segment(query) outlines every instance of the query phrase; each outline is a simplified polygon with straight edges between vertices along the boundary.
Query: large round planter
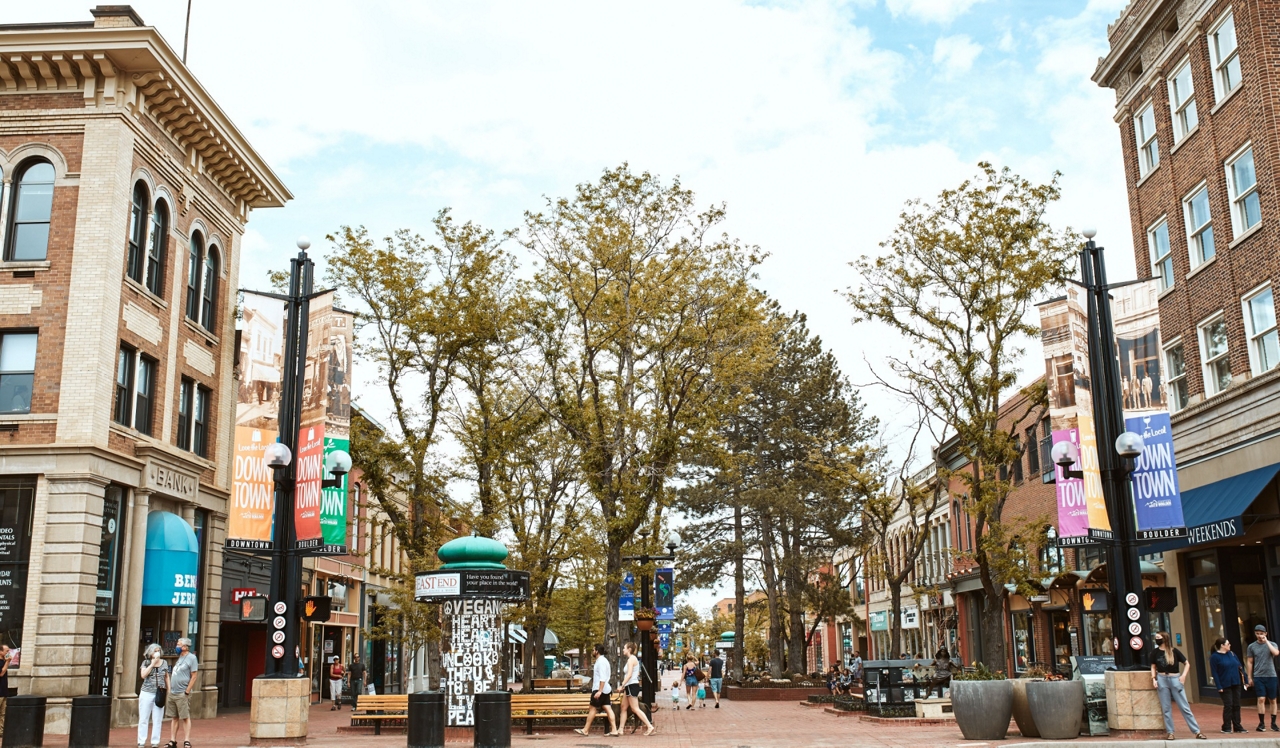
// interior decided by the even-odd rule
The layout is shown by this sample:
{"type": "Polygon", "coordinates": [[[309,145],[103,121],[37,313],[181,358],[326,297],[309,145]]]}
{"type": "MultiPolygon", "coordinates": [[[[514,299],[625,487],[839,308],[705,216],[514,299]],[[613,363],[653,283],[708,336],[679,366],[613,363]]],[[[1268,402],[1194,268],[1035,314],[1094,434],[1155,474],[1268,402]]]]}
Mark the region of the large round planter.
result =
{"type": "Polygon", "coordinates": [[[1053,740],[1074,739],[1079,735],[1085,700],[1084,685],[1082,681],[1045,681],[1029,683],[1026,687],[1027,699],[1031,714],[1041,738],[1053,740]]]}
{"type": "Polygon", "coordinates": [[[1018,678],[1010,681],[1013,689],[1012,714],[1022,737],[1040,737],[1040,734],[1032,717],[1028,703],[1026,690],[1027,684],[1034,681],[1027,679],[1018,678]]]}
{"type": "Polygon", "coordinates": [[[1001,740],[1006,738],[1012,713],[1013,685],[1007,680],[975,681],[962,681],[952,680],[950,693],[953,711],[958,725],[966,740],[1001,740]]]}

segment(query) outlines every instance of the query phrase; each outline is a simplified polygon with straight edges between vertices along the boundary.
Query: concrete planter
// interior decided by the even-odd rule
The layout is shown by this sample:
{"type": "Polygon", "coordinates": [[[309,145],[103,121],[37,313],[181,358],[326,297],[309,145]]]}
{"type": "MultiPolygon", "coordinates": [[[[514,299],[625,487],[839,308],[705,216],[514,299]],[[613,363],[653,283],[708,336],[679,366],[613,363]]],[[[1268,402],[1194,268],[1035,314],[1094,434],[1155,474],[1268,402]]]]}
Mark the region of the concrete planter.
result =
{"type": "Polygon", "coordinates": [[[1031,714],[1041,738],[1053,740],[1074,739],[1079,735],[1085,699],[1084,685],[1082,681],[1044,681],[1029,683],[1026,687],[1027,699],[1031,714]]]}
{"type": "Polygon", "coordinates": [[[1033,680],[1020,678],[1011,680],[1013,691],[1012,714],[1022,737],[1040,737],[1040,733],[1037,728],[1029,707],[1027,697],[1027,686],[1033,680]]]}
{"type": "Polygon", "coordinates": [[[956,721],[965,739],[970,740],[1002,740],[1006,738],[1013,708],[1013,684],[1007,680],[977,681],[962,681],[952,680],[950,694],[956,721]]]}

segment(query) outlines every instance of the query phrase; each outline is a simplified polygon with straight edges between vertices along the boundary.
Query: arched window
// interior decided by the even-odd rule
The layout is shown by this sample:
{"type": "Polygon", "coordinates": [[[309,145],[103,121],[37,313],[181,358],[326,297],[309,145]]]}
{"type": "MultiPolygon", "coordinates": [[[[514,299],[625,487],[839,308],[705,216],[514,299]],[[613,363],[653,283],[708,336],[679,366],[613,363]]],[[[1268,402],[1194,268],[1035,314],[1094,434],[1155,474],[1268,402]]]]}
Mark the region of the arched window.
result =
{"type": "Polygon", "coordinates": [[[165,257],[167,250],[167,241],[169,226],[169,213],[166,201],[158,200],[151,215],[151,236],[148,246],[146,276],[145,286],[156,296],[162,296],[163,282],[163,272],[165,265],[165,257]]]}
{"type": "Polygon", "coordinates": [[[11,261],[46,260],[49,235],[55,173],[52,164],[43,160],[34,160],[27,163],[19,174],[10,212],[9,240],[4,259],[11,261]]]}
{"type": "Polygon", "coordinates": [[[203,300],[201,312],[201,324],[206,330],[213,331],[215,319],[219,265],[219,255],[216,246],[210,246],[206,255],[204,265],[203,294],[203,300]]]}
{"type": "Polygon", "coordinates": [[[149,195],[145,182],[139,181],[135,185],[133,191],[130,218],[130,226],[128,239],[127,270],[127,276],[140,283],[143,281],[144,263],[144,256],[146,248],[147,212],[149,201],[149,195]]]}
{"type": "Polygon", "coordinates": [[[200,322],[200,294],[199,289],[203,263],[204,245],[203,238],[199,232],[193,232],[190,241],[186,301],[186,317],[195,322],[200,322]]]}

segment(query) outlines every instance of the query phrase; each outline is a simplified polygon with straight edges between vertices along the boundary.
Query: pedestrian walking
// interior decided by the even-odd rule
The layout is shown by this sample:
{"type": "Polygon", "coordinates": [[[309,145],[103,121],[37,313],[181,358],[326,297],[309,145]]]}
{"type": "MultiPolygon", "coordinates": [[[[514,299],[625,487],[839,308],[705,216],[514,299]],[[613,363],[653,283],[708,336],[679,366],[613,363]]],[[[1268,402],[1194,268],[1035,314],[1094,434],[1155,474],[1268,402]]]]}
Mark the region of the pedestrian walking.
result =
{"type": "Polygon", "coordinates": [[[140,668],[140,674],[142,685],[138,695],[138,710],[137,747],[142,748],[148,744],[148,731],[150,731],[150,747],[159,748],[164,721],[164,711],[169,685],[169,668],[162,656],[163,650],[159,644],[153,643],[144,650],[144,660],[140,668]]]}
{"type": "Polygon", "coordinates": [[[645,736],[652,735],[655,729],[640,707],[639,697],[641,689],[640,672],[640,667],[638,659],[635,655],[635,644],[628,642],[624,646],[624,653],[626,660],[622,682],[621,706],[617,729],[611,734],[615,736],[621,736],[628,720],[628,711],[634,712],[638,719],[647,729],[645,736]]]}
{"type": "Polygon", "coordinates": [[[680,685],[678,681],[673,681],[670,692],[673,710],[679,710],[680,690],[680,685]]]}
{"type": "Polygon", "coordinates": [[[1197,739],[1205,739],[1191,710],[1185,693],[1184,686],[1190,663],[1181,651],[1173,647],[1171,639],[1167,632],[1157,632],[1154,638],[1156,648],[1152,655],[1150,666],[1154,685],[1157,689],[1162,709],[1164,724],[1167,734],[1165,740],[1174,740],[1174,725],[1172,707],[1173,703],[1177,704],[1188,726],[1197,739]]]}
{"type": "Polygon", "coordinates": [[[165,711],[166,717],[172,717],[171,738],[167,744],[168,748],[177,748],[177,733],[180,722],[183,729],[183,748],[191,748],[190,738],[191,724],[189,696],[195,688],[198,678],[198,660],[191,650],[191,640],[184,637],[178,640],[178,657],[169,676],[169,692],[166,698],[165,711]]]}
{"type": "Polygon", "coordinates": [[[592,684],[592,691],[589,711],[584,728],[579,729],[575,728],[574,732],[583,736],[588,735],[591,726],[598,713],[603,710],[608,720],[609,728],[606,735],[617,733],[615,718],[610,703],[610,696],[612,688],[609,682],[611,678],[611,667],[605,654],[607,650],[603,643],[597,643],[594,648],[596,659],[593,667],[592,684]]]}
{"type": "Polygon", "coordinates": [[[1241,712],[1242,680],[1243,667],[1239,659],[1231,649],[1230,641],[1223,636],[1215,641],[1213,651],[1210,657],[1210,665],[1214,683],[1217,687],[1223,703],[1222,733],[1247,733],[1242,724],[1241,712]]]}
{"type": "Polygon", "coordinates": [[[697,685],[699,680],[697,676],[698,668],[695,659],[691,653],[687,658],[682,668],[682,678],[684,682],[688,703],[685,709],[693,709],[696,701],[696,695],[697,685]]]}
{"type": "Polygon", "coordinates": [[[1277,706],[1278,686],[1280,686],[1273,658],[1280,655],[1280,647],[1268,640],[1266,625],[1259,624],[1254,627],[1255,641],[1248,646],[1246,654],[1246,672],[1248,676],[1250,688],[1256,688],[1257,704],[1259,723],[1256,729],[1260,733],[1266,730],[1265,719],[1269,705],[1271,717],[1271,730],[1280,732],[1280,726],[1277,726],[1277,706]]]}
{"type": "Polygon", "coordinates": [[[337,710],[341,710],[341,696],[344,679],[346,672],[340,661],[339,656],[333,656],[330,663],[329,676],[330,691],[332,700],[331,711],[337,710]]]}
{"type": "Polygon", "coordinates": [[[358,653],[355,653],[347,670],[350,686],[353,693],[358,694],[366,694],[366,682],[367,670],[365,665],[361,661],[358,653]]]}
{"type": "Polygon", "coordinates": [[[720,708],[720,695],[723,684],[724,670],[725,664],[718,651],[709,662],[710,672],[709,684],[711,692],[714,697],[715,703],[715,708],[720,708]]]}
{"type": "Polygon", "coordinates": [[[857,682],[862,682],[864,675],[864,665],[863,660],[858,651],[855,650],[851,667],[853,679],[857,682]]]}

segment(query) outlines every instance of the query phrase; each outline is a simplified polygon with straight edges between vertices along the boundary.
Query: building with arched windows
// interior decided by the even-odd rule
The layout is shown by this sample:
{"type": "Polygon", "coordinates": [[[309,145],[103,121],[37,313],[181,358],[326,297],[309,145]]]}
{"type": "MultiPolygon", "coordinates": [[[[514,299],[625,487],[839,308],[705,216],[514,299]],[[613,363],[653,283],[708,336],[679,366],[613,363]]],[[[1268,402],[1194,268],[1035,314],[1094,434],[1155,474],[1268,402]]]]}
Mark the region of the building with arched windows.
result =
{"type": "Polygon", "coordinates": [[[191,638],[203,670],[191,704],[196,717],[216,712],[218,649],[234,394],[234,298],[241,238],[252,209],[282,206],[292,195],[160,36],[127,6],[101,6],[83,23],[0,25],[0,438],[0,643],[14,649],[9,680],[21,693],[48,696],[47,731],[67,732],[71,697],[87,694],[111,695],[115,725],[136,720],[137,662],[149,641],[171,649],[179,636],[191,638]]]}

